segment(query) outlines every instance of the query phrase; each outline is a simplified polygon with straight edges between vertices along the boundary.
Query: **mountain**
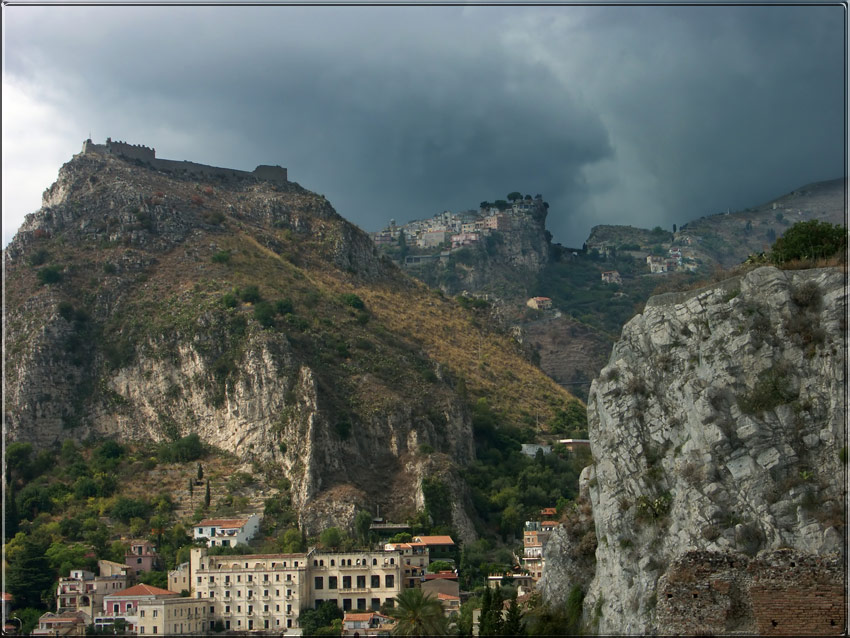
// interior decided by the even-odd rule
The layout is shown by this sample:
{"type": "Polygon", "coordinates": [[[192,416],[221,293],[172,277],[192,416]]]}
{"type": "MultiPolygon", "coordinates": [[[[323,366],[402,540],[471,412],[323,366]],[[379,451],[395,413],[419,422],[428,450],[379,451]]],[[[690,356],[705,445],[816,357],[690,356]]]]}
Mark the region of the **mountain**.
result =
{"type": "Polygon", "coordinates": [[[763,267],[700,289],[651,297],[644,311],[628,322],[589,393],[588,428],[594,463],[583,471],[580,505],[568,514],[546,549],[547,565],[541,585],[545,599],[561,604],[574,588],[584,594],[584,620],[602,634],[826,634],[840,632],[846,623],[845,563],[846,503],[846,273],[838,268],[791,270],[763,267]]]}
{"type": "Polygon", "coordinates": [[[658,245],[666,252],[672,246],[681,246],[706,273],[717,267],[729,268],[745,261],[749,255],[768,251],[777,238],[796,222],[815,220],[838,224],[844,223],[846,210],[845,182],[842,178],[805,185],[787,194],[754,207],[701,217],[687,222],[671,232],[657,228],[650,230],[628,226],[602,225],[594,227],[586,243],[588,250],[626,252],[642,258],[658,245]]]}
{"type": "Polygon", "coordinates": [[[493,328],[476,308],[467,308],[412,279],[378,254],[367,235],[338,215],[324,197],[287,180],[285,169],[264,166],[249,172],[157,159],[152,149],[116,143],[87,144],[60,170],[57,181],[44,192],[42,209],[30,215],[4,253],[6,273],[6,389],[4,411],[9,441],[26,441],[43,450],[64,441],[108,437],[124,441],[170,441],[190,433],[254,466],[283,468],[303,530],[311,534],[330,524],[349,525],[357,509],[376,510],[400,520],[423,507],[422,480],[435,476],[451,487],[453,524],[465,538],[474,535],[464,504],[463,467],[474,458],[471,407],[482,401],[507,424],[533,439],[535,418],[552,419],[572,397],[523,357],[518,345],[506,332],[493,328]]]}

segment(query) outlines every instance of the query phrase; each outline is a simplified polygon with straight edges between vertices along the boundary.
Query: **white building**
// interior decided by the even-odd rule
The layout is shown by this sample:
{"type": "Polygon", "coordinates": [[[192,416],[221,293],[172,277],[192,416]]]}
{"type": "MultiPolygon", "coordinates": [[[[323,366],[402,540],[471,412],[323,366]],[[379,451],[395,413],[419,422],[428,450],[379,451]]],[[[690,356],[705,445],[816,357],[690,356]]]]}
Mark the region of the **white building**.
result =
{"type": "Polygon", "coordinates": [[[259,529],[260,515],[252,514],[246,518],[230,519],[204,519],[194,526],[194,539],[207,539],[209,546],[234,546],[241,543],[246,543],[255,536],[259,529]]]}

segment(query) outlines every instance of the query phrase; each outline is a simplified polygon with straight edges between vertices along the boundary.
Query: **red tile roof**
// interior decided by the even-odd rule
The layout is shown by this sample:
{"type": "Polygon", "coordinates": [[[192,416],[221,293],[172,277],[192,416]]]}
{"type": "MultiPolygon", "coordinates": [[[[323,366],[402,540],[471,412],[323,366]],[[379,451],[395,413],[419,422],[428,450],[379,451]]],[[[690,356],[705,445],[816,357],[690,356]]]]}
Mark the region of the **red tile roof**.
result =
{"type": "Polygon", "coordinates": [[[168,595],[179,596],[179,593],[145,584],[139,584],[134,586],[108,595],[112,597],[119,596],[125,597],[132,596],[157,596],[168,595]]]}
{"type": "Polygon", "coordinates": [[[458,576],[453,572],[439,572],[441,573],[433,574],[429,573],[425,574],[425,580],[444,579],[457,580],[458,576]]]}
{"type": "Polygon", "coordinates": [[[369,621],[372,617],[374,613],[346,613],[344,616],[344,622],[349,621],[369,621]]]}
{"type": "Polygon", "coordinates": [[[8,593],[4,592],[2,592],[2,597],[3,601],[10,601],[10,603],[13,599],[12,595],[8,593]]]}
{"type": "Polygon", "coordinates": [[[438,592],[437,597],[438,595],[438,599],[443,600],[460,600],[460,596],[455,596],[448,594],[438,592]]]}
{"type": "Polygon", "coordinates": [[[434,536],[418,536],[413,539],[426,545],[453,545],[455,544],[451,537],[447,535],[438,535],[434,536]]]}

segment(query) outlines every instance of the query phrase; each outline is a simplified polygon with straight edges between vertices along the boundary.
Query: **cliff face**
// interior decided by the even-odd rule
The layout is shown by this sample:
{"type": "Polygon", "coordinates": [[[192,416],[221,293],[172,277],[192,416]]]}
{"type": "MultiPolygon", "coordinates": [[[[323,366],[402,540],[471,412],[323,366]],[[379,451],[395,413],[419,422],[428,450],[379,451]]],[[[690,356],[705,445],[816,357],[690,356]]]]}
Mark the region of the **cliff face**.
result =
{"type": "Polygon", "coordinates": [[[376,255],[367,235],[341,218],[324,198],[293,183],[273,184],[252,178],[203,181],[108,156],[81,154],[62,167],[57,182],[45,192],[43,208],[30,216],[6,251],[6,389],[4,410],[9,441],[26,440],[41,448],[93,436],[158,441],[198,433],[204,441],[236,454],[240,461],[282,467],[292,484],[293,503],[308,534],[330,524],[348,525],[360,507],[401,517],[423,507],[422,477],[439,475],[457,497],[454,523],[464,537],[474,534],[461,504],[464,490],[459,468],[474,457],[467,401],[509,385],[504,372],[452,355],[479,346],[479,357],[494,352],[512,362],[504,366],[540,389],[527,399],[553,411],[570,397],[521,358],[506,336],[483,334],[454,302],[437,296],[376,255]],[[455,390],[460,378],[466,383],[463,395],[455,390]]]}
{"type": "MultiPolygon", "coordinates": [[[[775,614],[767,627],[790,626],[786,616],[810,607],[819,583],[834,593],[837,570],[820,559],[842,553],[845,517],[845,374],[846,296],[844,275],[836,270],[782,271],[768,266],[699,291],[663,295],[649,299],[644,312],[630,321],[591,391],[588,403],[589,434],[595,464],[587,468],[582,481],[591,501],[597,541],[595,573],[587,587],[584,616],[602,633],[755,632],[764,629],[768,614],[775,614]],[[780,564],[793,588],[797,564],[815,565],[797,584],[811,593],[808,602],[796,600],[782,619],[762,603],[777,592],[788,590],[789,581],[776,575],[780,564]],[[705,594],[717,582],[710,614],[705,594]],[[687,604],[682,607],[681,588],[687,589],[687,604]],[[790,551],[790,559],[774,553],[781,549],[790,551]],[[680,625],[683,613],[692,624],[680,625]]],[[[576,547],[561,552],[555,543],[547,553],[547,560],[572,562],[576,547]]]]}

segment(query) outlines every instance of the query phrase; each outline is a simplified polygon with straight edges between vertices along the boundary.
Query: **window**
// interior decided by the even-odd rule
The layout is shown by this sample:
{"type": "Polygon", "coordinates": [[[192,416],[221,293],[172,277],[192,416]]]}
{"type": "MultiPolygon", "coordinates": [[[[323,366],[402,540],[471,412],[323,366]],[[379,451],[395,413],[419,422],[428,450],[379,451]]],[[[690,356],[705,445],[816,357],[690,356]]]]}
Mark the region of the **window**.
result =
{"type": "Polygon", "coordinates": [[[371,578],[371,587],[374,588],[379,588],[380,586],[380,576],[378,575],[372,575],[371,578]]]}
{"type": "Polygon", "coordinates": [[[269,628],[269,620],[267,619],[265,620],[264,621],[264,628],[267,629],[269,628]]]}
{"type": "Polygon", "coordinates": [[[287,628],[291,628],[292,626],[292,619],[287,619],[287,628]]]}
{"type": "Polygon", "coordinates": [[[373,566],[377,565],[377,558],[373,558],[372,560],[372,564],[373,566]]]}
{"type": "Polygon", "coordinates": [[[253,626],[254,622],[253,619],[249,619],[248,622],[248,628],[249,630],[253,630],[253,626]]]}
{"type": "Polygon", "coordinates": [[[236,582],[241,582],[241,575],[237,575],[236,580],[238,581],[236,582]]]}
{"type": "Polygon", "coordinates": [[[209,576],[208,578],[208,582],[210,583],[214,583],[215,581],[215,577],[213,576],[209,576]]]}
{"type": "Polygon", "coordinates": [[[145,610],[140,610],[140,617],[144,618],[145,616],[145,610]]]}
{"type": "Polygon", "coordinates": [[[359,575],[356,577],[357,587],[358,588],[365,588],[366,586],[366,576],[364,575],[359,575]]]}
{"type": "Polygon", "coordinates": [[[145,627],[144,626],[140,626],[139,631],[140,634],[144,634],[145,627]]]}
{"type": "Polygon", "coordinates": [[[380,599],[378,598],[372,598],[371,601],[371,609],[376,611],[379,610],[380,606],[380,599]]]}
{"type": "Polygon", "coordinates": [[[140,557],[136,559],[137,564],[141,564],[142,562],[142,557],[141,559],[140,557]]]}
{"type": "Polygon", "coordinates": [[[154,609],[153,612],[153,616],[154,618],[158,617],[158,610],[154,609]]]}
{"type": "Polygon", "coordinates": [[[281,575],[277,574],[275,576],[275,582],[279,582],[280,580],[280,576],[281,575]]]}
{"type": "Polygon", "coordinates": [[[343,576],[342,581],[343,582],[342,587],[344,589],[350,589],[351,587],[351,577],[349,576],[343,576]]]}
{"type": "Polygon", "coordinates": [[[328,588],[331,589],[337,589],[338,585],[337,584],[337,577],[335,576],[329,576],[328,579],[328,588]]]}
{"type": "Polygon", "coordinates": [[[317,609],[321,606],[324,601],[323,599],[318,599],[318,597],[315,601],[315,609],[317,609]]]}
{"type": "Polygon", "coordinates": [[[268,597],[269,595],[269,591],[268,589],[264,589],[263,591],[263,595],[264,597],[268,597]]]}
{"type": "Polygon", "coordinates": [[[197,576],[197,583],[200,584],[201,584],[202,580],[202,578],[201,576],[197,576]]]}
{"type": "Polygon", "coordinates": [[[229,575],[225,575],[224,580],[225,583],[229,583],[230,581],[230,577],[229,575]]]}
{"type": "Polygon", "coordinates": [[[268,612],[269,610],[269,605],[265,604],[267,605],[264,605],[264,609],[263,610],[264,612],[268,612]]]}
{"type": "Polygon", "coordinates": [[[278,604],[276,604],[275,609],[276,612],[279,612],[280,610],[280,605],[278,604]]]}
{"type": "Polygon", "coordinates": [[[292,610],[292,606],[291,604],[287,604],[286,609],[286,613],[289,614],[290,614],[292,610]]]}
{"type": "MultiPolygon", "coordinates": [[[[253,582],[253,577],[250,573],[247,577],[247,582],[253,582]]],[[[246,566],[247,568],[247,565],[246,566]]]]}
{"type": "Polygon", "coordinates": [[[230,613],[230,607],[231,606],[227,605],[225,607],[225,613],[230,613]]]}
{"type": "Polygon", "coordinates": [[[357,609],[360,610],[365,610],[366,608],[366,599],[364,598],[358,598],[357,601],[357,609]]]}
{"type": "Polygon", "coordinates": [[[230,620],[226,620],[225,623],[225,629],[229,630],[231,626],[231,622],[230,620]]]}
{"type": "Polygon", "coordinates": [[[225,590],[224,595],[225,593],[225,598],[229,598],[231,593],[230,590],[225,590]]]}
{"type": "Polygon", "coordinates": [[[156,634],[158,633],[158,628],[157,626],[153,626],[153,633],[156,634]]]}
{"type": "Polygon", "coordinates": [[[385,577],[385,587],[390,588],[394,587],[394,575],[388,573],[385,577]]]}
{"type": "Polygon", "coordinates": [[[343,611],[350,611],[352,607],[351,599],[349,598],[344,598],[343,601],[343,611]]]}
{"type": "Polygon", "coordinates": [[[332,559],[330,561],[330,566],[335,566],[335,561],[336,560],[332,559]]]}
{"type": "Polygon", "coordinates": [[[249,615],[253,613],[253,605],[248,605],[247,610],[247,612],[249,615]]]}
{"type": "Polygon", "coordinates": [[[320,576],[316,576],[314,580],[314,589],[320,590],[323,589],[323,577],[320,576]]]}
{"type": "Polygon", "coordinates": [[[119,604],[113,604],[113,612],[114,614],[118,614],[119,612],[119,604]]]}

